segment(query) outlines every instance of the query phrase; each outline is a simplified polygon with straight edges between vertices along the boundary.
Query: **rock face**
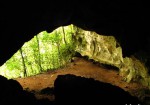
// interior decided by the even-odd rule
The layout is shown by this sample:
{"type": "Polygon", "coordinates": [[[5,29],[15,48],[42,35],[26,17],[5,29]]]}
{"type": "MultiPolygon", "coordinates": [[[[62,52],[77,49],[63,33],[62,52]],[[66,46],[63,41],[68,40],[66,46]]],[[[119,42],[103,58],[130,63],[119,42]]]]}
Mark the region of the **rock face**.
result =
{"type": "Polygon", "coordinates": [[[150,89],[150,83],[149,85],[150,81],[150,76],[148,72],[148,69],[143,62],[142,62],[138,59],[134,57],[130,57],[129,59],[129,57],[125,57],[123,60],[125,62],[123,62],[121,67],[120,70],[120,74],[124,79],[124,80],[128,82],[132,81],[140,83],[145,86],[148,86],[150,89]]]}
{"type": "Polygon", "coordinates": [[[122,50],[121,46],[119,44],[115,38],[116,37],[110,36],[106,36],[97,34],[96,32],[88,31],[82,29],[77,27],[74,27],[78,29],[77,30],[76,34],[73,37],[75,42],[74,42],[76,47],[75,50],[81,54],[83,56],[88,56],[90,60],[91,59],[93,59],[95,61],[106,64],[114,66],[118,68],[119,68],[120,75],[124,78],[124,80],[128,82],[133,81],[139,82],[146,86],[148,86],[149,85],[150,77],[148,73],[148,70],[144,63],[143,63],[139,60],[133,56],[129,57],[123,57],[122,50]]]}
{"type": "Polygon", "coordinates": [[[96,32],[88,31],[83,30],[78,28],[78,30],[76,34],[74,36],[75,44],[76,46],[75,50],[81,54],[83,56],[88,56],[90,60],[91,59],[94,59],[96,61],[107,64],[112,65],[118,67],[120,67],[120,65],[123,61],[122,53],[122,49],[118,44],[116,41],[115,37],[111,36],[106,36],[97,34],[96,32]]]}

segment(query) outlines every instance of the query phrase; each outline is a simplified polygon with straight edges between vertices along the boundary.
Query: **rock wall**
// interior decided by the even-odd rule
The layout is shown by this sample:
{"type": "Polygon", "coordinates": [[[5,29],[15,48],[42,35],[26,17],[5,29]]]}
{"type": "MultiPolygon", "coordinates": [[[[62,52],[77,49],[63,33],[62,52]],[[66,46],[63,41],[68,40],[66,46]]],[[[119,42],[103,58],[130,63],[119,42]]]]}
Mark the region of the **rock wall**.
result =
{"type": "Polygon", "coordinates": [[[90,31],[85,31],[81,29],[78,29],[78,33],[77,31],[75,38],[76,51],[80,53],[83,56],[87,56],[91,59],[95,59],[93,60],[100,62],[107,64],[108,64],[118,67],[120,66],[121,62],[123,62],[122,51],[121,47],[118,44],[113,36],[106,36],[98,35],[97,33],[90,31]]]}
{"type": "Polygon", "coordinates": [[[124,78],[122,79],[128,82],[133,81],[134,81],[142,83],[144,85],[148,86],[149,84],[150,79],[147,68],[142,62],[133,56],[129,57],[123,57],[122,49],[118,42],[117,41],[114,36],[108,36],[100,35],[95,32],[83,30],[83,29],[76,27],[75,27],[77,31],[76,30],[76,34],[73,36],[75,43],[75,50],[81,54],[83,56],[88,56],[89,58],[101,63],[114,66],[118,68],[119,68],[119,74],[124,78]]]}

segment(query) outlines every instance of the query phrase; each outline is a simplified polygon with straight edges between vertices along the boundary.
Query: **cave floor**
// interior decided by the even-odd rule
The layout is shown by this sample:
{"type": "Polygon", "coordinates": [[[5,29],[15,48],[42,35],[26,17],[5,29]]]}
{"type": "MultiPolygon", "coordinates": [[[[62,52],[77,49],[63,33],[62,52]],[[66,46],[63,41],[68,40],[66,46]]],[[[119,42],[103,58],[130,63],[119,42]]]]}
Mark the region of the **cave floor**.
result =
{"type": "Polygon", "coordinates": [[[66,67],[56,70],[46,72],[38,75],[25,78],[17,78],[16,80],[21,84],[24,89],[34,93],[37,98],[40,99],[48,98],[51,101],[53,101],[55,97],[54,96],[53,94],[41,94],[41,90],[45,89],[46,88],[53,89],[55,79],[56,79],[58,75],[73,74],[77,76],[81,76],[87,78],[93,78],[102,82],[105,82],[110,83],[113,85],[114,85],[118,86],[126,91],[127,91],[133,95],[138,97],[142,99],[143,96],[144,98],[143,90],[147,88],[141,85],[142,84],[134,83],[126,83],[121,76],[117,75],[119,74],[118,71],[112,68],[108,68],[103,65],[91,62],[92,61],[87,60],[84,58],[75,58],[75,60],[67,65],[66,67]]]}

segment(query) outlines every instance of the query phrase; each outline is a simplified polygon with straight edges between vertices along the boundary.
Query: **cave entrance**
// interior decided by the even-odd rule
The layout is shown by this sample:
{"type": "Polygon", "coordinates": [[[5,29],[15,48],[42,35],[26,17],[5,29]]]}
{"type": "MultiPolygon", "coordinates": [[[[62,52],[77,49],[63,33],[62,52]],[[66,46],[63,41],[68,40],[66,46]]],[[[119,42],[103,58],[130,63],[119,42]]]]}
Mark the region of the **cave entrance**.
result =
{"type": "Polygon", "coordinates": [[[54,98],[53,93],[54,82],[58,75],[73,74],[83,77],[88,78],[93,78],[100,81],[107,82],[120,87],[129,92],[133,95],[135,95],[141,92],[140,89],[143,90],[144,86],[143,86],[138,83],[128,83],[135,79],[145,80],[144,78],[147,74],[146,70],[142,64],[138,59],[134,58],[127,58],[129,57],[123,58],[122,55],[122,51],[121,47],[118,43],[113,36],[108,36],[98,35],[97,33],[81,29],[73,25],[69,25],[71,26],[60,27],[51,33],[47,33],[46,31],[41,32],[28,42],[23,45],[5,64],[1,67],[0,74],[10,79],[14,79],[18,81],[22,85],[25,90],[32,92],[36,94],[37,98],[45,97],[51,100],[55,99],[54,98]],[[139,70],[143,70],[143,72],[135,72],[135,67],[137,71],[137,66],[139,70]],[[28,78],[21,78],[26,77],[28,78]]]}
{"type": "Polygon", "coordinates": [[[47,31],[43,31],[36,35],[31,40],[27,42],[0,68],[0,74],[8,78],[14,78],[25,77],[35,75],[50,70],[54,70],[63,67],[69,63],[76,54],[80,54],[83,57],[87,57],[89,61],[90,60],[106,65],[110,67],[114,67],[118,69],[119,73],[124,79],[124,80],[128,82],[133,81],[140,82],[145,85],[149,84],[149,79],[148,70],[146,66],[139,60],[135,57],[134,56],[128,57],[123,57],[122,49],[120,45],[117,41],[114,36],[110,36],[100,35],[95,32],[91,31],[84,30],[76,26],[71,24],[71,25],[60,27],[55,30],[51,33],[47,33],[47,31]]]}
{"type": "Polygon", "coordinates": [[[1,66],[0,74],[10,79],[13,78],[27,77],[35,75],[50,70],[54,70],[59,68],[64,67],[70,62],[73,60],[73,57],[80,55],[80,57],[87,57],[88,60],[93,60],[93,62],[101,63],[110,67],[114,67],[119,68],[123,59],[122,54],[122,50],[121,48],[113,36],[103,36],[91,31],[84,30],[80,28],[73,25],[69,25],[69,26],[60,27],[55,30],[51,33],[47,33],[47,31],[43,31],[36,35],[29,41],[25,43],[24,44],[3,66],[1,66]]]}

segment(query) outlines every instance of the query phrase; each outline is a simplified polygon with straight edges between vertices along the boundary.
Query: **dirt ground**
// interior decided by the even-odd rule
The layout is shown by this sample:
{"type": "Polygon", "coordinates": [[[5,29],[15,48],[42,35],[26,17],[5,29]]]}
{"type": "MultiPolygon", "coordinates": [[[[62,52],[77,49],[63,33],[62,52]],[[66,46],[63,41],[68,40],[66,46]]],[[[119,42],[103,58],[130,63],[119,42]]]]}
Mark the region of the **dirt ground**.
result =
{"type": "Polygon", "coordinates": [[[22,86],[25,90],[28,90],[36,94],[34,95],[39,99],[47,98],[52,101],[55,98],[53,94],[49,95],[44,94],[40,94],[41,90],[50,87],[48,88],[53,88],[55,79],[56,79],[58,75],[69,74],[73,74],[77,76],[80,76],[88,78],[93,78],[96,80],[102,81],[103,82],[110,83],[113,85],[114,85],[118,86],[126,91],[130,92],[131,94],[140,98],[144,97],[142,96],[144,95],[142,90],[147,88],[141,85],[142,84],[134,83],[126,83],[120,75],[119,77],[119,74],[117,70],[109,67],[109,68],[105,66],[100,64],[94,63],[83,58],[75,58],[75,60],[67,65],[66,67],[56,70],[46,72],[38,75],[25,78],[20,78],[16,79],[22,86]]]}

